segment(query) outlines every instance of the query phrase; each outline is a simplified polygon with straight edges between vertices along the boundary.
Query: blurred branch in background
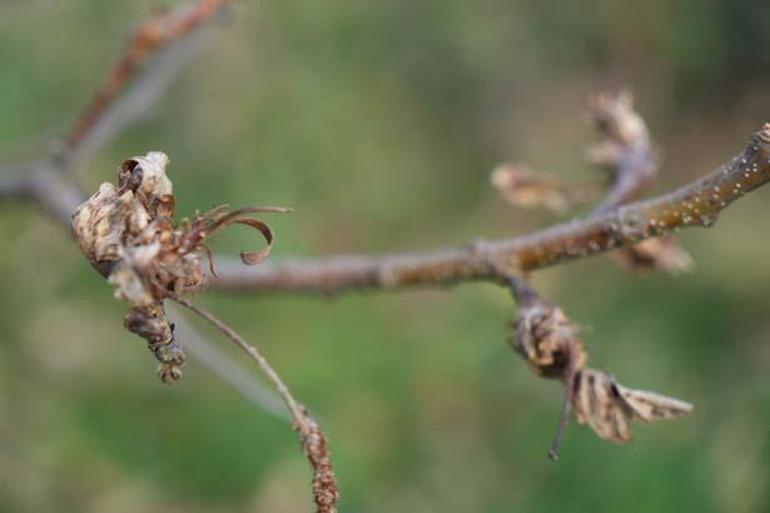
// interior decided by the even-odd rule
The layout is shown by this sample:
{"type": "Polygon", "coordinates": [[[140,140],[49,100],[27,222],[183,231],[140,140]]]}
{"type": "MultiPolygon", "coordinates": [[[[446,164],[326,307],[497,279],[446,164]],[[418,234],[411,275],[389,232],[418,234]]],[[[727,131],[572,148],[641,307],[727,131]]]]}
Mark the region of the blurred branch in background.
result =
{"type": "Polygon", "coordinates": [[[65,140],[64,156],[69,160],[89,155],[94,149],[104,144],[124,127],[148,111],[193,52],[199,34],[209,21],[229,4],[229,0],[198,0],[172,11],[151,16],[135,30],[122,56],[110,72],[106,81],[87,108],[76,120],[65,140]]]}
{"type": "Polygon", "coordinates": [[[69,175],[75,163],[86,159],[99,147],[105,144],[125,127],[136,120],[158,101],[159,97],[192,54],[200,31],[230,3],[225,0],[197,0],[165,14],[155,14],[137,28],[122,57],[111,71],[106,82],[66,136],[62,148],[55,155],[37,161],[3,166],[0,187],[0,199],[31,199],[56,220],[68,224],[73,211],[85,198],[85,194],[76,180],[69,175]]]}

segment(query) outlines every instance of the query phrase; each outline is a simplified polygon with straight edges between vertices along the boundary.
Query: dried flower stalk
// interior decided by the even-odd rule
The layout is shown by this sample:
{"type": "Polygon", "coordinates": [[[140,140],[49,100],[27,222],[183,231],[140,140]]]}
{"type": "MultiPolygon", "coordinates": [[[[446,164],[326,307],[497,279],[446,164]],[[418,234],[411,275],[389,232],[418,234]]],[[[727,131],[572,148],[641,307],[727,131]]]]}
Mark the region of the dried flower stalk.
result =
{"type": "Polygon", "coordinates": [[[228,325],[203,308],[192,303],[184,298],[176,298],[175,300],[211,324],[225,335],[243,350],[249,357],[253,359],[275,387],[277,392],[283,399],[293,419],[294,428],[299,432],[303,450],[313,470],[312,488],[317,509],[317,513],[337,513],[336,504],[339,498],[339,492],[327,445],[327,440],[317,421],[310,416],[305,406],[298,402],[293,396],[285,383],[258,349],[251,345],[237,332],[228,325]]]}
{"type": "MultiPolygon", "coordinates": [[[[653,150],[648,129],[643,118],[634,110],[633,97],[627,90],[616,94],[604,93],[596,95],[590,102],[589,117],[601,138],[598,142],[588,148],[587,155],[589,162],[607,169],[611,176],[611,186],[604,198],[594,210],[592,215],[600,215],[627,203],[640,195],[657,177],[660,163],[653,150]]],[[[644,270],[652,269],[670,273],[691,271],[693,264],[692,258],[673,235],[666,235],[641,242],[609,253],[612,259],[628,268],[644,270]]]]}

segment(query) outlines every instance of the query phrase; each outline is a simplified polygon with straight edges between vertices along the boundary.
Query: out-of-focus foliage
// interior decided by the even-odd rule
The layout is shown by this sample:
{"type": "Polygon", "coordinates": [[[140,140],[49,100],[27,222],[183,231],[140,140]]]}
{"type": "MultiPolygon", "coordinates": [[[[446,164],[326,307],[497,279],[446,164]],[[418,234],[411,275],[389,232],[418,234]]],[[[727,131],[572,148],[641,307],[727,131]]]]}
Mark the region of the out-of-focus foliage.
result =
{"type": "MultiPolygon", "coordinates": [[[[525,161],[579,183],[597,176],[582,160],[582,147],[592,137],[581,116],[587,95],[610,84],[631,85],[664,158],[660,189],[695,178],[739,150],[747,135],[770,117],[770,10],[764,0],[587,1],[419,0],[267,0],[240,3],[151,116],[101,151],[77,173],[91,189],[110,179],[123,158],[158,148],[169,154],[181,214],[215,205],[282,204],[297,211],[272,221],[278,238],[273,256],[419,248],[524,232],[553,221],[553,215],[513,210],[488,186],[488,171],[500,161],[525,161]]],[[[696,261],[696,272],[684,276],[634,275],[601,258],[541,272],[534,284],[588,330],[583,336],[597,366],[616,371],[632,386],[660,389],[696,403],[694,415],[675,422],[640,427],[630,447],[613,446],[572,422],[558,465],[544,457],[561,404],[559,385],[534,378],[504,343],[513,306],[505,291],[489,285],[464,285],[450,291],[352,295],[331,301],[294,297],[230,297],[209,293],[200,299],[259,345],[328,428],[347,512],[377,512],[766,511],[770,502],[770,266],[770,192],[760,189],[724,213],[716,228],[680,234],[696,261]]],[[[309,472],[290,429],[245,401],[195,363],[173,389],[158,384],[142,341],[121,329],[122,306],[112,299],[110,287],[89,267],[66,233],[28,206],[2,206],[0,264],[0,512],[293,512],[310,510],[309,472]]],[[[90,98],[131,29],[157,2],[32,1],[0,3],[0,153],[8,160],[36,156],[90,98]]],[[[246,230],[216,240],[217,250],[234,252],[252,241],[246,230]]]]}

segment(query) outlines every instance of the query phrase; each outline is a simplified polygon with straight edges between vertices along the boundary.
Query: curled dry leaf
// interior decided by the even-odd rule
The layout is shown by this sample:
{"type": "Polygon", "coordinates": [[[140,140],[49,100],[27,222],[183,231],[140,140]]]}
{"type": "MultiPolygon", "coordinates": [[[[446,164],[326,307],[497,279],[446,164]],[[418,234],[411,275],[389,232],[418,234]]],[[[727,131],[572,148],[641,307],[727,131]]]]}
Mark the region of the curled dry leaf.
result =
{"type": "Polygon", "coordinates": [[[639,270],[657,270],[673,274],[688,272],[692,270],[694,262],[690,254],[682,247],[677,238],[669,235],[647,239],[633,246],[612,252],[608,254],[615,261],[626,267],[639,270]]]}
{"type": "Polygon", "coordinates": [[[511,205],[522,208],[544,207],[556,213],[563,213],[576,204],[583,202],[595,196],[597,191],[595,187],[571,186],[550,175],[532,172],[528,167],[512,164],[503,164],[494,169],[490,176],[490,182],[503,196],[511,205]]]}
{"type": "Polygon", "coordinates": [[[88,260],[115,288],[115,297],[132,304],[124,320],[126,328],[145,339],[160,364],[158,373],[164,382],[172,382],[180,377],[185,358],[184,349],[175,341],[172,324],[166,318],[163,299],[176,298],[202,288],[207,281],[201,267],[201,253],[210,254],[203,242],[220,229],[232,224],[246,224],[258,230],[268,242],[267,249],[245,254],[244,263],[257,263],[269,253],[274,237],[268,225],[247,216],[257,212],[282,212],[287,210],[274,207],[242,209],[230,212],[225,205],[196,216],[192,221],[175,222],[175,200],[172,183],[166,174],[168,158],[163,152],[151,152],[146,155],[128,159],[119,167],[117,185],[103,183],[95,194],[75,210],[72,219],[73,233],[88,260]]]}
{"type": "Polygon", "coordinates": [[[577,329],[558,307],[547,302],[522,280],[516,278],[511,280],[512,291],[519,306],[519,315],[513,326],[512,347],[525,359],[536,374],[543,377],[561,380],[565,387],[564,403],[557,431],[549,452],[551,459],[558,459],[558,451],[563,432],[573,407],[579,424],[588,424],[599,437],[623,443],[631,440],[630,420],[635,419],[646,422],[685,415],[692,411],[692,405],[686,402],[651,392],[632,389],[620,385],[613,376],[605,372],[586,367],[588,358],[583,346],[576,336],[577,329]]]}
{"type": "Polygon", "coordinates": [[[611,374],[599,370],[587,368],[580,371],[574,381],[574,406],[578,423],[588,424],[599,437],[620,443],[625,443],[633,439],[629,424],[630,419],[637,419],[646,422],[674,418],[689,414],[693,408],[692,404],[656,393],[629,388],[619,384],[611,374]]]}
{"type": "Polygon", "coordinates": [[[535,301],[529,304],[520,305],[519,315],[513,326],[512,346],[528,363],[533,371],[542,377],[565,380],[569,367],[576,369],[582,368],[586,360],[586,354],[582,344],[576,337],[576,327],[569,321],[560,308],[543,301],[535,301]]]}

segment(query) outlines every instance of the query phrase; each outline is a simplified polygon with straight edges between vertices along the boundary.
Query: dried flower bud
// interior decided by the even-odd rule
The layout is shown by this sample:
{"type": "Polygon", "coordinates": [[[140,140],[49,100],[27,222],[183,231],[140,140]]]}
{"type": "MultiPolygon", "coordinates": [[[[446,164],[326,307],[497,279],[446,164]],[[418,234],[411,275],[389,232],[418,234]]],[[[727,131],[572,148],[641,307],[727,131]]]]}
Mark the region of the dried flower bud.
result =
{"type": "Polygon", "coordinates": [[[185,358],[182,348],[174,339],[172,326],[164,314],[163,299],[176,298],[202,288],[207,281],[201,266],[202,255],[210,255],[203,242],[220,229],[231,224],[245,224],[258,230],[268,243],[265,250],[241,254],[246,264],[256,263],[267,257],[274,238],[272,232],[266,224],[247,215],[256,212],[286,212],[279,208],[247,208],[230,212],[226,206],[218,207],[209,212],[197,215],[191,222],[185,220],[178,225],[174,221],[175,200],[172,182],[165,173],[169,160],[163,152],[150,152],[144,156],[134,157],[123,162],[118,171],[118,186],[104,182],[94,195],[76,209],[72,219],[73,232],[82,250],[94,268],[114,286],[116,298],[133,305],[125,317],[125,327],[145,339],[160,364],[159,374],[165,383],[179,379],[185,358]]]}
{"type": "Polygon", "coordinates": [[[576,336],[576,328],[559,308],[543,300],[530,289],[526,291],[519,286],[518,298],[519,308],[518,316],[513,325],[512,347],[525,359],[536,374],[544,377],[568,381],[571,373],[584,367],[587,357],[582,345],[576,336]]]}
{"type": "Polygon", "coordinates": [[[628,91],[621,91],[615,94],[603,93],[594,96],[591,100],[589,106],[589,113],[590,119],[599,131],[603,133],[608,140],[622,146],[628,146],[640,144],[647,144],[649,140],[649,134],[646,124],[643,119],[633,108],[633,95],[628,91]]]}
{"type": "Polygon", "coordinates": [[[646,422],[677,417],[688,414],[692,409],[692,405],[686,402],[651,392],[628,388],[621,385],[608,373],[586,367],[587,355],[582,345],[575,335],[576,329],[559,308],[547,302],[523,281],[517,278],[511,278],[511,289],[519,307],[519,315],[514,324],[512,346],[529,364],[535,373],[543,377],[560,379],[565,387],[564,403],[556,434],[549,450],[549,457],[557,460],[559,445],[573,408],[579,424],[588,424],[599,437],[621,443],[631,440],[630,420],[637,419],[646,422]]]}

